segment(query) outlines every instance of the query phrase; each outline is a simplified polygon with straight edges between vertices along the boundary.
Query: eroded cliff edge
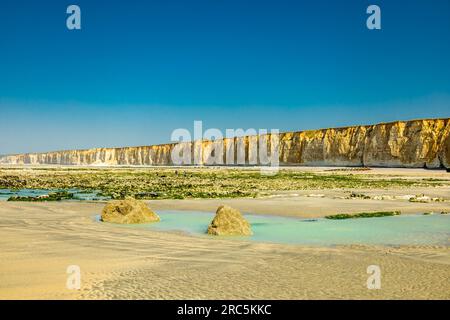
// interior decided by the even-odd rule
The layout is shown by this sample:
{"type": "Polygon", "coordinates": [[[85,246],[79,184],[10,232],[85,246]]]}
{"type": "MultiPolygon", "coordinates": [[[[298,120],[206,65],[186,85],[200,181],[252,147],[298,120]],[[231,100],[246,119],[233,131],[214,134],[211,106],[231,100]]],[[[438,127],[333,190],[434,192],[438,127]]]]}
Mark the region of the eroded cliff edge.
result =
{"type": "MultiPolygon", "coordinates": [[[[415,167],[438,168],[450,168],[450,118],[444,119],[430,119],[392,122],[373,125],[279,133],[279,157],[280,165],[331,166],[415,167]]],[[[24,164],[37,165],[42,164],[65,165],[172,165],[171,152],[176,144],[167,144],[151,146],[114,148],[100,148],[85,150],[75,150],[0,156],[0,164],[24,164]]],[[[248,153],[248,145],[253,142],[257,143],[258,139],[255,135],[241,138],[227,139],[223,140],[224,145],[233,145],[237,147],[242,142],[248,153]]],[[[202,163],[206,164],[208,156],[214,142],[208,141],[202,141],[203,155],[202,163]]],[[[226,158],[226,147],[222,156],[226,158]]],[[[246,154],[247,163],[250,155],[246,154]]]]}

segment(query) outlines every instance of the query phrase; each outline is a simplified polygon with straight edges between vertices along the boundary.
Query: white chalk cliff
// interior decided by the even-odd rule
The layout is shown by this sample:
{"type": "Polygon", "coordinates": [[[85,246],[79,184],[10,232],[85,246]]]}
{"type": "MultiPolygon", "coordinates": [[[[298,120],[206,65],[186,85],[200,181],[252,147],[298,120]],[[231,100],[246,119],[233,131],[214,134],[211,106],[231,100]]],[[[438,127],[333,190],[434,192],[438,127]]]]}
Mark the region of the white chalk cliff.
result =
{"type": "MultiPolygon", "coordinates": [[[[450,168],[450,118],[444,119],[430,119],[392,122],[373,125],[347,127],[282,133],[278,134],[279,142],[279,159],[280,165],[331,166],[362,166],[450,168]]],[[[172,165],[171,152],[176,144],[165,144],[150,146],[113,148],[100,148],[85,150],[75,150],[0,156],[0,163],[19,165],[24,164],[37,165],[42,164],[65,165],[172,165]]],[[[227,147],[232,145],[238,148],[242,142],[246,149],[246,160],[248,165],[248,146],[252,143],[258,143],[258,136],[247,137],[222,140],[225,146],[222,156],[225,160],[227,147]]],[[[202,141],[203,152],[202,163],[206,164],[214,142],[210,141],[202,141]]],[[[270,150],[270,138],[267,146],[270,150]]],[[[194,143],[186,143],[190,146],[194,143]]]]}

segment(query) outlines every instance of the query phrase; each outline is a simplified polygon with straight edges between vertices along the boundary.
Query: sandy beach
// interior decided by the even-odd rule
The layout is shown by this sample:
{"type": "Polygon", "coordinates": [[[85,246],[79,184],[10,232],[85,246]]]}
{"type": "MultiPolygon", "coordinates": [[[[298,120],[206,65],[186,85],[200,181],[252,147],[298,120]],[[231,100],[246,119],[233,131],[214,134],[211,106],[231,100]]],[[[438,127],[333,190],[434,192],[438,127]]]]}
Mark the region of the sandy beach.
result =
{"type": "MultiPolygon", "coordinates": [[[[120,227],[94,221],[94,216],[100,213],[105,203],[76,201],[44,203],[0,202],[0,299],[431,299],[450,299],[450,252],[448,246],[390,246],[356,245],[320,247],[228,240],[201,237],[175,232],[162,232],[120,227]],[[380,290],[369,290],[366,285],[368,275],[365,271],[369,265],[380,265],[382,272],[382,286],[380,290]],[[78,265],[81,269],[81,290],[70,290],[66,288],[67,275],[66,270],[69,265],[78,265]]],[[[158,210],[169,209],[207,211],[213,212],[219,204],[228,204],[244,212],[302,217],[319,217],[330,213],[393,209],[408,213],[450,210],[450,202],[413,203],[396,199],[384,200],[340,198],[349,190],[303,190],[278,193],[262,199],[219,199],[163,200],[147,201],[151,208],[158,210]],[[321,193],[320,197],[310,195],[321,193]]],[[[419,188],[407,190],[357,190],[366,194],[391,196],[425,192],[431,196],[448,196],[450,192],[448,186],[424,190],[419,188]]]]}

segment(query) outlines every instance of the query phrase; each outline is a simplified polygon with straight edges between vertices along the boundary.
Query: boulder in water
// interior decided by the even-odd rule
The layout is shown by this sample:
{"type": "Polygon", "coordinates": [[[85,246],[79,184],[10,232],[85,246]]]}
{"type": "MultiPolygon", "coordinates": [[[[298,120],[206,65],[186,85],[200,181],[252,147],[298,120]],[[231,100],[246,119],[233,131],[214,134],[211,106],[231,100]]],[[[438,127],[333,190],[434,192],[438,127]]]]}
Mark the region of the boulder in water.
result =
{"type": "Polygon", "coordinates": [[[250,224],[245,220],[239,211],[235,209],[228,206],[221,206],[216,210],[216,215],[210,224],[208,228],[207,233],[211,235],[236,235],[247,236],[253,234],[251,230],[250,224]]]}
{"type": "Polygon", "coordinates": [[[127,199],[123,200],[117,200],[109,201],[104,208],[101,215],[101,221],[122,224],[134,224],[155,222],[160,221],[159,216],[155,213],[142,201],[137,200],[133,199],[127,199]]]}

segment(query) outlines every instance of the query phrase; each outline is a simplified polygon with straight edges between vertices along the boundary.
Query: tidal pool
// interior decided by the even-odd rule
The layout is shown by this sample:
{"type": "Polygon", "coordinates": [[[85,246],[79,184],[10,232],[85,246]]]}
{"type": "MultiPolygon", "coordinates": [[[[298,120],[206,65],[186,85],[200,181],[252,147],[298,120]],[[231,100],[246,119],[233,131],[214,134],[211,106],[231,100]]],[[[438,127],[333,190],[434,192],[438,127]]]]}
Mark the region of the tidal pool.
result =
{"type": "MultiPolygon", "coordinates": [[[[162,220],[158,223],[135,225],[128,225],[123,227],[141,228],[160,231],[180,231],[199,236],[219,238],[245,239],[250,241],[280,243],[328,246],[332,245],[355,244],[404,245],[450,245],[450,216],[438,214],[430,215],[403,215],[390,217],[368,218],[341,220],[289,218],[284,217],[246,214],[245,217],[251,224],[254,235],[249,237],[219,237],[209,236],[204,233],[215,214],[189,211],[157,211],[162,220]]],[[[100,217],[96,215],[96,220],[99,221],[100,217]]]]}
{"type": "Polygon", "coordinates": [[[109,200],[109,197],[99,196],[98,192],[92,191],[85,191],[78,189],[54,189],[50,190],[46,189],[22,189],[18,190],[4,189],[0,189],[0,201],[7,201],[10,197],[14,196],[27,197],[34,197],[46,195],[50,193],[55,192],[66,191],[74,194],[73,200],[82,200],[86,201],[101,200],[109,200]]]}

